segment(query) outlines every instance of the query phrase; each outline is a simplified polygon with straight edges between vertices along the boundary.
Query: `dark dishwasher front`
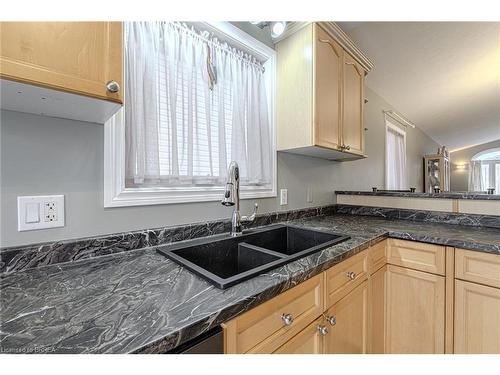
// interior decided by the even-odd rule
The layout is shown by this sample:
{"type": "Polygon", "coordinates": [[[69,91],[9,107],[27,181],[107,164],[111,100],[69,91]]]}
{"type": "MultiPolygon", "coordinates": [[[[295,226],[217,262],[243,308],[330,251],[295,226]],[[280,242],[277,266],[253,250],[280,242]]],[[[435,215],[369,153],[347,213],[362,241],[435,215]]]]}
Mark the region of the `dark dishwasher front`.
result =
{"type": "Polygon", "coordinates": [[[179,346],[168,352],[168,354],[224,354],[223,339],[223,335],[222,328],[219,326],[179,346]]]}

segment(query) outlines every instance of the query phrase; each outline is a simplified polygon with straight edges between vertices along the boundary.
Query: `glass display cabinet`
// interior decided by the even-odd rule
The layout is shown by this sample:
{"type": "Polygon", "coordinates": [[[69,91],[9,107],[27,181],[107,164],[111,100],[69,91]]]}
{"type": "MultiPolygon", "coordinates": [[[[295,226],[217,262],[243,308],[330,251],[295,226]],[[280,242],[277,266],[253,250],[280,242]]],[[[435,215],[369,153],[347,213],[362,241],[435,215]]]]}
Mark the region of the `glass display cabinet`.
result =
{"type": "Polygon", "coordinates": [[[449,156],[445,154],[435,154],[433,155],[426,155],[424,158],[424,171],[425,175],[424,182],[424,191],[430,193],[448,191],[450,190],[450,165],[449,156]]]}

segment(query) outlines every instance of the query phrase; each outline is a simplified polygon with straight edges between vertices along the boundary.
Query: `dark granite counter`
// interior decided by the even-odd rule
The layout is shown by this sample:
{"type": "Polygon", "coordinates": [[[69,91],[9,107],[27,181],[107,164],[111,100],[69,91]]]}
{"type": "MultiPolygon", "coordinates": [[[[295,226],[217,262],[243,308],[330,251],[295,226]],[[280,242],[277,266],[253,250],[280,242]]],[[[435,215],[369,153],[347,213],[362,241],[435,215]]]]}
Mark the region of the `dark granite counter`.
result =
{"type": "Polygon", "coordinates": [[[1,275],[0,314],[1,318],[0,339],[0,352],[22,353],[26,352],[69,353],[128,353],[132,352],[155,353],[164,352],[275,296],[388,236],[447,245],[500,254],[500,229],[441,224],[348,215],[332,215],[292,220],[296,225],[349,234],[351,239],[264,274],[225,290],[220,290],[159,254],[153,247],[68,263],[52,265],[1,275]]]}
{"type": "Polygon", "coordinates": [[[335,191],[335,194],[342,195],[353,195],[376,196],[408,197],[417,198],[428,198],[451,199],[461,199],[484,200],[500,200],[500,195],[496,194],[489,194],[477,192],[449,192],[433,193],[411,192],[370,191],[335,191]]]}

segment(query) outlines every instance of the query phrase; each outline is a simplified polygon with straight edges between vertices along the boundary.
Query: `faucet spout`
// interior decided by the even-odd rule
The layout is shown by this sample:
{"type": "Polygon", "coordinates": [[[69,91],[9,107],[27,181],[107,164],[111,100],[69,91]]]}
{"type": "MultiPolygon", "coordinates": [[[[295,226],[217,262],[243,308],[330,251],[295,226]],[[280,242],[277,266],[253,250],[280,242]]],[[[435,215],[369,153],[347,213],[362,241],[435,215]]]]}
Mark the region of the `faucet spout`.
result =
{"type": "Polygon", "coordinates": [[[224,195],[221,204],[225,206],[234,206],[231,222],[231,230],[230,235],[233,237],[239,236],[243,234],[242,225],[252,223],[255,219],[258,207],[257,203],[255,203],[254,212],[249,216],[240,216],[240,206],[239,187],[240,181],[238,164],[234,161],[232,161],[229,166],[228,171],[228,175],[224,195]]]}

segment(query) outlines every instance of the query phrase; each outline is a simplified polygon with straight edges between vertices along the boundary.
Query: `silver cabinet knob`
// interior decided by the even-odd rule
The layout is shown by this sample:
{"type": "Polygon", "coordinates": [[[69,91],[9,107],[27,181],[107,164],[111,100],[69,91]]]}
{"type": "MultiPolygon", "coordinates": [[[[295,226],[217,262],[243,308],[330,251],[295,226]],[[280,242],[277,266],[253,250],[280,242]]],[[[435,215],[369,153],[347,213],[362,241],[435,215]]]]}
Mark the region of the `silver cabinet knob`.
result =
{"type": "Polygon", "coordinates": [[[351,271],[349,271],[348,273],[347,271],[347,276],[350,280],[354,280],[356,277],[356,273],[351,271]]]}
{"type": "Polygon", "coordinates": [[[328,323],[332,326],[334,326],[336,323],[336,317],[334,316],[327,316],[325,317],[328,323]]]}
{"type": "Polygon", "coordinates": [[[290,314],[283,314],[281,317],[283,322],[286,326],[290,326],[293,322],[293,316],[290,314]]]}
{"type": "Polygon", "coordinates": [[[106,85],[107,90],[111,93],[116,93],[120,90],[120,86],[119,85],[117,82],[112,80],[113,81],[108,81],[106,85]]]}
{"type": "Polygon", "coordinates": [[[328,333],[328,328],[326,326],[322,325],[318,325],[318,327],[317,328],[321,335],[326,336],[328,333]]]}

